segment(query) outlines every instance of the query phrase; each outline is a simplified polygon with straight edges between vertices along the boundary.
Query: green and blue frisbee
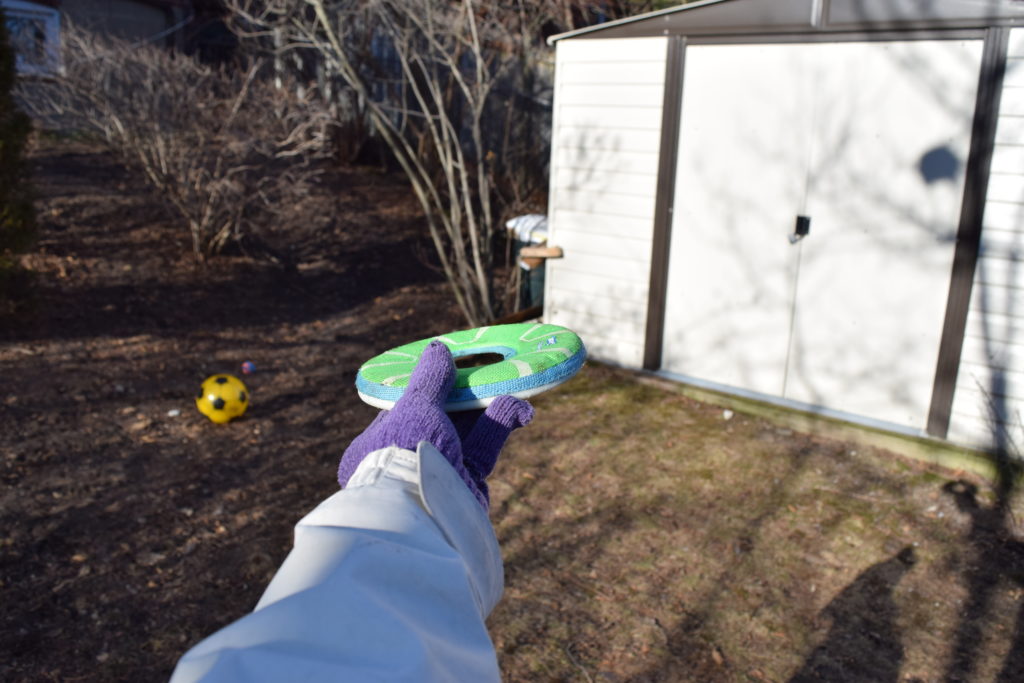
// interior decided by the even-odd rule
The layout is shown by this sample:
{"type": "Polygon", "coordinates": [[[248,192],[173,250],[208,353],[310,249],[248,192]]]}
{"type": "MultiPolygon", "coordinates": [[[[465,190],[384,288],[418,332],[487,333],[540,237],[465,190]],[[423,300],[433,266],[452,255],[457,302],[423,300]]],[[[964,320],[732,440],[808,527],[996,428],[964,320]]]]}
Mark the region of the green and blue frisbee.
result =
{"type": "Polygon", "coordinates": [[[497,396],[506,395],[527,398],[548,390],[568,380],[578,372],[586,359],[586,350],[579,336],[565,327],[540,323],[521,323],[480,327],[424,339],[388,350],[364,363],[357,373],[356,386],[361,400],[373,406],[389,410],[403,394],[423,351],[431,341],[438,340],[446,345],[455,359],[482,354],[495,354],[501,356],[500,360],[475,367],[462,367],[457,369],[455,384],[446,401],[445,411],[452,412],[484,408],[497,396]]]}

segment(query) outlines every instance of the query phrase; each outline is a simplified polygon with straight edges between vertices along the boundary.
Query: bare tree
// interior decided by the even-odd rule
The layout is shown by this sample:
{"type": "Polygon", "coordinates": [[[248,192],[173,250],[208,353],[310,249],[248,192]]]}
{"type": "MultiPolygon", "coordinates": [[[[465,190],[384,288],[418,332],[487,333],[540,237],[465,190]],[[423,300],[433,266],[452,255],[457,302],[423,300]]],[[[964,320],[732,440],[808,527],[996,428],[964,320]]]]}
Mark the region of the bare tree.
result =
{"type": "Polygon", "coordinates": [[[457,303],[470,324],[478,326],[495,318],[501,293],[494,281],[494,243],[500,228],[503,182],[499,143],[486,119],[497,110],[495,88],[521,54],[516,35],[510,32],[508,20],[518,14],[493,2],[414,0],[228,0],[239,33],[280,50],[300,50],[314,53],[331,77],[338,77],[354,95],[377,135],[385,143],[405,173],[425,213],[427,225],[442,270],[452,286],[457,303]]]}
{"type": "Polygon", "coordinates": [[[277,219],[282,211],[304,197],[318,170],[316,159],[325,152],[329,120],[312,91],[277,86],[261,76],[258,63],[246,69],[207,66],[188,56],[151,45],[140,45],[95,35],[71,26],[62,35],[63,71],[52,81],[28,84],[20,94],[33,116],[99,136],[128,163],[140,169],[157,192],[188,225],[196,258],[204,260],[231,243],[241,243],[277,219]]]}

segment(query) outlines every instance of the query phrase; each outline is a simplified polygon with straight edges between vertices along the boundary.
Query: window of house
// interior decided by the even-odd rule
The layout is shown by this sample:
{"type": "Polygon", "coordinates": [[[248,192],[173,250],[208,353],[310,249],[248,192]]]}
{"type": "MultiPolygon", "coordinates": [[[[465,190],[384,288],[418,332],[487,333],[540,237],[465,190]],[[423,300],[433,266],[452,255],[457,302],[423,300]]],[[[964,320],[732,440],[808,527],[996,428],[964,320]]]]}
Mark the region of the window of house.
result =
{"type": "Polygon", "coordinates": [[[46,75],[56,73],[60,66],[59,51],[60,29],[60,16],[58,10],[39,4],[17,0],[0,0],[0,6],[4,11],[10,42],[16,54],[16,67],[19,74],[36,75],[46,75]]]}

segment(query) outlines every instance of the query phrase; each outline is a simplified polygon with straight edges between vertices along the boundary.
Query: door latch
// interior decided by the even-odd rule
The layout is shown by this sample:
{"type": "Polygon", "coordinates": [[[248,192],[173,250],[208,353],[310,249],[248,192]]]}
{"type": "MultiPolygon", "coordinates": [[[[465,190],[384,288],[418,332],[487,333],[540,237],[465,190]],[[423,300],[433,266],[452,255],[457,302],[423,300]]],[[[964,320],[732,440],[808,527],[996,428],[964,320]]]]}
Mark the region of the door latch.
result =
{"type": "Polygon", "coordinates": [[[801,240],[809,234],[811,220],[809,216],[798,215],[796,218],[795,228],[793,233],[789,237],[789,243],[794,244],[801,240]]]}

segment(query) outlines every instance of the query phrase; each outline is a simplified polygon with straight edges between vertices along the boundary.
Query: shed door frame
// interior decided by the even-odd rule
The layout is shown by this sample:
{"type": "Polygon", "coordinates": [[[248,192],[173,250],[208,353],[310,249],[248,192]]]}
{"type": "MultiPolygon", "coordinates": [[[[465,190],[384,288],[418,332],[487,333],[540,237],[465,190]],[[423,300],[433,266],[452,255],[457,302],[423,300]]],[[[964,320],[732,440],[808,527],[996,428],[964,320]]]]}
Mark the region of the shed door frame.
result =
{"type": "Polygon", "coordinates": [[[945,316],[926,432],[944,439],[948,430],[954,389],[959,366],[974,273],[978,255],[983,213],[1005,64],[1009,29],[1003,26],[974,30],[899,31],[768,35],[758,37],[744,36],[693,37],[677,35],[668,36],[663,123],[662,127],[643,368],[654,372],[661,369],[672,221],[675,202],[674,194],[682,97],[684,93],[683,66],[688,45],[776,43],[942,40],[983,40],[982,58],[957,237],[945,316]]]}

